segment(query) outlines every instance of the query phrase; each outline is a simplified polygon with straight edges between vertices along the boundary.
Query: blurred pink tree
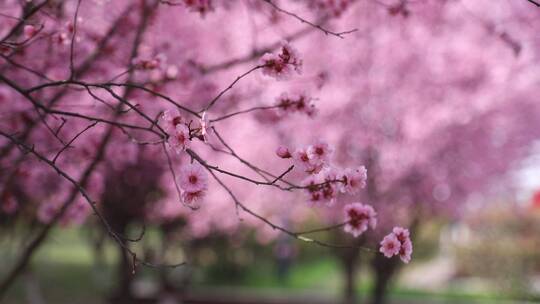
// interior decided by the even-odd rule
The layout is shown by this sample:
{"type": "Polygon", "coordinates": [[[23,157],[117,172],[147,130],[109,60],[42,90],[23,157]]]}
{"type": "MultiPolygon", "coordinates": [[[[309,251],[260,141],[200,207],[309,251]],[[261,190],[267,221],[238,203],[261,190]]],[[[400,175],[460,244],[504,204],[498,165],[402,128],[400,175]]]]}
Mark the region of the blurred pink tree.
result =
{"type": "MultiPolygon", "coordinates": [[[[0,39],[0,181],[2,219],[11,225],[17,220],[42,222],[41,229],[32,235],[20,257],[0,284],[0,296],[10,287],[55,225],[81,225],[92,212],[122,252],[120,293],[129,293],[132,273],[139,264],[155,267],[182,265],[150,262],[130,246],[145,236],[127,237],[130,223],[154,224],[181,223],[184,238],[201,238],[216,231],[233,235],[242,226],[254,227],[263,243],[282,232],[296,239],[336,249],[345,263],[347,301],[354,302],[355,274],[361,249],[375,254],[371,262],[377,276],[374,303],[382,303],[384,291],[397,266],[398,258],[387,259],[379,252],[380,242],[395,226],[411,227],[412,236],[426,214],[459,216],[472,194],[485,192],[494,183],[500,183],[513,164],[527,153],[527,146],[538,137],[538,96],[540,41],[537,33],[540,12],[526,1],[505,1],[492,10],[489,1],[293,1],[248,0],[244,1],[176,1],[154,0],[124,1],[8,1],[2,4],[0,39]],[[325,223],[322,228],[297,233],[314,213],[325,223]],[[311,234],[334,231],[336,243],[325,242],[311,234]]],[[[412,251],[402,234],[390,235],[381,249],[388,257],[395,253],[408,263],[412,251]],[[390,249],[391,242],[400,250],[390,249]]]]}

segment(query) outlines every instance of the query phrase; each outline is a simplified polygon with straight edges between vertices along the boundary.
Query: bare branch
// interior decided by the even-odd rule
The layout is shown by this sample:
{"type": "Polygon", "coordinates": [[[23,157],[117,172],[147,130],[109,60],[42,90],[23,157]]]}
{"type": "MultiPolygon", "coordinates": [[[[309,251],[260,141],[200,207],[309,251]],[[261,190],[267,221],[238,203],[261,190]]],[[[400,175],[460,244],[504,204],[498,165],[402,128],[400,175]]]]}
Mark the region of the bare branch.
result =
{"type": "Polygon", "coordinates": [[[357,31],[359,29],[355,29],[339,32],[337,32],[331,31],[325,28],[318,24],[316,24],[303,18],[298,15],[283,9],[277,5],[271,0],[260,0],[267,3],[273,7],[273,8],[279,12],[290,16],[298,20],[302,23],[305,23],[313,27],[318,29],[327,35],[332,35],[342,39],[344,38],[344,35],[352,33],[357,31]]]}

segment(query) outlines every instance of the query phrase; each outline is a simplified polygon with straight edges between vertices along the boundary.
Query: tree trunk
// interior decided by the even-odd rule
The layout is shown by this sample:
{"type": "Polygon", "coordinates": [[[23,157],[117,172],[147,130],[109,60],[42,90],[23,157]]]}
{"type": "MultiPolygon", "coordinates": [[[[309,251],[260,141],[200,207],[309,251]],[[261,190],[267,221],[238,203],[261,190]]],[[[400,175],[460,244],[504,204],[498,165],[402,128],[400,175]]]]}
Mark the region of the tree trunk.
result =
{"type": "MultiPolygon", "coordinates": [[[[117,246],[119,255],[119,262],[117,266],[117,279],[118,283],[117,288],[113,292],[111,300],[111,303],[130,303],[133,301],[134,297],[132,293],[132,285],[134,277],[133,268],[133,262],[131,257],[121,246],[117,246]]],[[[117,222],[111,221],[113,230],[120,235],[125,235],[127,228],[127,223],[121,219],[117,219],[117,222]]],[[[129,243],[123,240],[122,241],[125,246],[129,246],[129,243]]]]}
{"type": "MultiPolygon", "coordinates": [[[[402,262],[396,257],[389,259],[380,254],[376,254],[372,261],[371,265],[374,273],[374,287],[371,294],[371,304],[383,304],[387,303],[387,293],[388,287],[392,279],[399,271],[402,262]]],[[[413,219],[409,229],[411,236],[414,242],[415,232],[417,231],[420,224],[419,220],[420,216],[413,217],[413,219]]]]}
{"type": "MultiPolygon", "coordinates": [[[[118,273],[119,284],[118,288],[117,295],[120,299],[124,299],[128,300],[133,298],[132,291],[131,289],[134,276],[133,269],[134,265],[132,265],[133,262],[131,257],[122,247],[118,246],[120,256],[121,260],[119,264],[118,273]]],[[[124,224],[123,227],[117,230],[121,235],[125,235],[126,227],[124,224]]],[[[130,244],[125,244],[125,241],[122,240],[127,247],[130,244]]]]}
{"type": "Polygon", "coordinates": [[[372,266],[374,271],[374,288],[371,295],[371,304],[385,304],[387,301],[387,292],[389,284],[392,278],[397,272],[399,264],[399,259],[395,258],[389,259],[379,254],[373,258],[372,266]]]}
{"type": "Polygon", "coordinates": [[[342,265],[344,269],[343,274],[344,272],[344,299],[343,304],[355,304],[359,303],[358,299],[358,295],[356,289],[358,281],[357,280],[357,272],[359,268],[359,250],[355,248],[349,248],[351,249],[346,249],[341,253],[340,258],[342,265]]]}

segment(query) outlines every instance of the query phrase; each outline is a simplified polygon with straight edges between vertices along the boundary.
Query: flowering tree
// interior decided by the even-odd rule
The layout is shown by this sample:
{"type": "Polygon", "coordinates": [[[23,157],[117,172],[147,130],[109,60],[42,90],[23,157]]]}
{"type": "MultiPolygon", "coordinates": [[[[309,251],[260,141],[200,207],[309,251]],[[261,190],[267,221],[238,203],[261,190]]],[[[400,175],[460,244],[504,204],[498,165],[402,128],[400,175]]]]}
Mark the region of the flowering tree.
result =
{"type": "MultiPolygon", "coordinates": [[[[52,227],[59,223],[66,225],[82,223],[91,212],[97,217],[111,238],[117,242],[126,261],[130,258],[133,271],[140,264],[152,267],[182,265],[155,265],[137,256],[128,244],[141,238],[131,239],[124,234],[130,219],[137,218],[160,199],[148,194],[165,190],[165,196],[189,212],[197,213],[214,188],[222,188],[234,203],[227,208],[244,212],[267,225],[300,240],[331,246],[280,226],[243,203],[240,196],[224,178],[289,192],[305,189],[314,203],[321,197],[333,200],[338,192],[353,194],[365,183],[366,169],[336,169],[330,163],[331,148],[325,143],[315,143],[290,153],[283,147],[277,152],[281,158],[294,158],[299,176],[309,176],[310,183],[298,184],[285,178],[296,166],[292,165],[281,172],[273,173],[239,157],[219,131],[231,119],[256,111],[281,110],[283,114],[299,112],[311,117],[317,112],[311,98],[304,94],[281,94],[273,106],[253,106],[249,94],[263,94],[261,80],[251,82],[253,92],[231,94],[232,89],[260,70],[265,82],[291,79],[302,72],[303,62],[300,53],[287,41],[271,43],[264,47],[253,46],[249,56],[211,64],[221,54],[192,52],[203,47],[207,49],[227,38],[228,53],[249,50],[248,43],[239,37],[219,37],[213,29],[222,25],[223,19],[206,20],[211,12],[219,9],[238,15],[242,4],[218,3],[211,1],[120,1],[105,3],[78,0],[63,2],[48,1],[19,3],[9,0],[2,15],[1,66],[2,111],[4,118],[0,132],[2,136],[2,209],[10,221],[23,216],[38,219],[44,226],[28,241],[28,245],[1,285],[2,295],[26,266],[34,252],[46,239],[52,227]],[[238,160],[258,177],[223,168],[222,153],[238,160]],[[256,64],[239,75],[223,89],[218,89],[242,64],[256,64]],[[185,21],[178,21],[177,14],[185,16],[185,21]],[[178,36],[186,41],[173,43],[178,36]]],[[[313,22],[287,10],[272,1],[247,1],[248,7],[258,19],[278,25],[300,21],[308,26],[282,38],[293,40],[317,30],[337,40],[355,31],[335,32],[325,28],[325,23],[348,7],[348,0],[338,6],[322,1],[306,6],[314,11],[313,22]]],[[[356,203],[347,206],[344,222],[322,230],[340,228],[357,236],[376,225],[375,212],[372,207],[356,203]]],[[[231,33],[239,28],[239,24],[230,26],[231,33]]],[[[239,125],[238,120],[226,126],[239,125]]],[[[222,214],[206,214],[211,218],[222,214]]]]}
{"type": "MultiPolygon", "coordinates": [[[[522,115],[535,113],[537,107],[524,97],[536,95],[538,49],[534,30],[538,14],[527,1],[504,4],[506,14],[485,13],[482,4],[470,3],[342,0],[288,1],[255,0],[237,1],[186,0],[92,1],[7,1],[2,6],[0,38],[0,136],[0,193],[2,216],[7,221],[38,221],[42,224],[0,285],[0,296],[10,287],[55,225],[80,225],[92,213],[122,252],[123,289],[129,289],[129,277],[139,264],[151,267],[178,267],[184,263],[150,262],[130,246],[145,236],[129,237],[127,226],[134,221],[159,225],[182,219],[189,237],[201,237],[215,230],[233,233],[243,224],[257,229],[264,240],[279,232],[302,241],[358,255],[361,250],[408,263],[413,253],[409,230],[395,226],[408,226],[418,209],[406,209],[412,204],[466,197],[472,191],[488,185],[492,173],[506,170],[505,164],[476,176],[451,175],[457,159],[448,155],[449,150],[459,154],[462,167],[493,167],[493,162],[507,164],[524,154],[516,149],[535,139],[530,131],[517,142],[505,141],[501,146],[509,159],[479,157],[490,142],[472,149],[458,144],[454,141],[483,139],[485,134],[470,128],[465,119],[496,123],[503,115],[527,108],[508,123],[507,139],[524,133],[522,115]],[[310,217],[314,211],[327,225],[307,231],[298,231],[291,225],[310,217]],[[341,243],[328,243],[316,237],[317,232],[339,232],[341,243]],[[480,54],[459,47],[480,41],[485,45],[480,54]],[[432,45],[433,61],[426,61],[425,45],[432,45]],[[465,137],[440,135],[448,132],[465,133],[465,137]],[[377,229],[368,242],[364,235],[377,229]],[[499,86],[511,78],[511,85],[499,86]],[[494,87],[506,93],[500,97],[494,87]]],[[[347,263],[348,271],[354,276],[354,263],[347,263]]]]}

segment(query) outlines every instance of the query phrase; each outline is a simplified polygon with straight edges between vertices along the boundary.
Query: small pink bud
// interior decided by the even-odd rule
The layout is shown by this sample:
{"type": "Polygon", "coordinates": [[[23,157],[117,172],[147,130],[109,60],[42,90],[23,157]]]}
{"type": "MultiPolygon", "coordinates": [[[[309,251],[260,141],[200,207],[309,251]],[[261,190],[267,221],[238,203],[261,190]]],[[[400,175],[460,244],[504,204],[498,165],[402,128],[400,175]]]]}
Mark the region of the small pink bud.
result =
{"type": "Polygon", "coordinates": [[[279,146],[276,151],[277,156],[281,158],[291,158],[292,156],[290,152],[287,147],[283,146],[279,146]]]}
{"type": "Polygon", "coordinates": [[[35,27],[32,25],[25,25],[23,29],[24,37],[27,39],[29,39],[36,35],[37,31],[35,27]]]}

